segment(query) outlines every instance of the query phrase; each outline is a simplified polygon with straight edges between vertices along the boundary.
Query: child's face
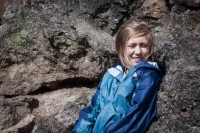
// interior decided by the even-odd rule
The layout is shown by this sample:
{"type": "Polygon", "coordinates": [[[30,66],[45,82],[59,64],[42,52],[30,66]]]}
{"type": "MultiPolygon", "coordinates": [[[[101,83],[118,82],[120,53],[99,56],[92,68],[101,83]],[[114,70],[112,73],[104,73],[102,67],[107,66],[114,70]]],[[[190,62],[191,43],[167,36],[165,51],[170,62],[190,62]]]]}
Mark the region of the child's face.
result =
{"type": "Polygon", "coordinates": [[[139,62],[143,60],[147,60],[150,53],[150,45],[148,40],[146,36],[142,36],[142,37],[131,38],[127,41],[125,51],[125,56],[127,56],[132,66],[133,66],[139,62]]]}

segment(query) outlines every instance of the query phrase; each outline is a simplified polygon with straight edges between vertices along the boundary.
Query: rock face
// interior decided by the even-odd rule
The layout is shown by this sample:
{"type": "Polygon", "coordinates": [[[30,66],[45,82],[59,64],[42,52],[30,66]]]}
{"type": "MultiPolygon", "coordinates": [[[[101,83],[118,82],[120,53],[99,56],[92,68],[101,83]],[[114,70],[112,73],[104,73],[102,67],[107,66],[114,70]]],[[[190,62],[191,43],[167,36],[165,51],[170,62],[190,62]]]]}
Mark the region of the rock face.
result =
{"type": "Polygon", "coordinates": [[[64,15],[64,7],[60,7],[56,4],[48,4],[41,9],[41,11],[28,9],[29,5],[25,6],[21,5],[17,7],[11,6],[8,7],[4,15],[8,22],[10,28],[6,30],[10,33],[14,33],[11,35],[7,34],[3,42],[7,44],[1,54],[1,61],[2,59],[1,68],[2,66],[1,75],[2,83],[0,93],[2,95],[24,95],[29,94],[43,87],[47,87],[51,89],[54,89],[70,80],[76,79],[81,82],[89,82],[98,81],[102,74],[107,68],[111,66],[114,61],[116,60],[113,45],[112,47],[113,41],[112,36],[105,32],[97,30],[89,24],[84,19],[80,18],[74,13],[64,15]],[[53,15],[47,15],[48,12],[53,15]],[[37,17],[41,15],[45,17],[37,17]],[[12,13],[14,9],[16,12],[12,13]]]}
{"type": "Polygon", "coordinates": [[[1,19],[0,28],[0,129],[1,132],[32,132],[41,133],[50,132],[59,133],[70,132],[78,116],[79,110],[88,104],[100,79],[106,70],[117,62],[117,56],[114,46],[115,35],[120,25],[131,18],[138,20],[144,20],[151,24],[155,35],[156,49],[155,47],[156,54],[166,66],[166,73],[158,95],[158,111],[157,116],[149,128],[148,132],[160,133],[171,132],[196,133],[200,132],[200,78],[199,74],[200,66],[200,50],[199,46],[200,36],[200,0],[136,0],[138,1],[120,0],[109,1],[99,0],[90,1],[80,0],[66,1],[62,0],[2,0],[0,14],[1,19]]]}
{"type": "MultiPolygon", "coordinates": [[[[34,132],[36,133],[57,132],[59,133],[64,132],[62,133],[70,132],[74,124],[76,119],[78,119],[79,110],[81,109],[90,103],[91,95],[93,95],[95,89],[90,89],[83,87],[80,88],[64,89],[53,92],[43,94],[43,95],[38,97],[39,101],[43,104],[38,108],[33,111],[33,115],[37,116],[35,117],[40,117],[40,121],[39,119],[40,124],[34,132]]],[[[38,123],[37,120],[36,123],[38,123]]]]}

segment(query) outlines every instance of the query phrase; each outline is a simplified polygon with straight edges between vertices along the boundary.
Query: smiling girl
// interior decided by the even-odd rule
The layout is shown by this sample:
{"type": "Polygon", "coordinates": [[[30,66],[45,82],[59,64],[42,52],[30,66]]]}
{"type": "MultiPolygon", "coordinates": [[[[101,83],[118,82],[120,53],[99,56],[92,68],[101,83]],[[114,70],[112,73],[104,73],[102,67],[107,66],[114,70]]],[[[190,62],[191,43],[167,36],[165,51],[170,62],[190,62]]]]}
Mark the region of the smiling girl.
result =
{"type": "Polygon", "coordinates": [[[153,41],[153,36],[151,30],[148,25],[144,22],[138,22],[131,20],[123,24],[119,29],[116,36],[116,43],[115,41],[116,50],[120,59],[117,64],[113,67],[107,70],[100,82],[98,86],[95,94],[92,99],[91,105],[85,108],[80,111],[79,118],[76,122],[75,126],[72,132],[75,133],[143,133],[147,130],[149,126],[156,114],[156,105],[157,95],[161,82],[163,74],[158,67],[157,63],[153,62],[153,58],[152,56],[154,44],[153,41]]]}

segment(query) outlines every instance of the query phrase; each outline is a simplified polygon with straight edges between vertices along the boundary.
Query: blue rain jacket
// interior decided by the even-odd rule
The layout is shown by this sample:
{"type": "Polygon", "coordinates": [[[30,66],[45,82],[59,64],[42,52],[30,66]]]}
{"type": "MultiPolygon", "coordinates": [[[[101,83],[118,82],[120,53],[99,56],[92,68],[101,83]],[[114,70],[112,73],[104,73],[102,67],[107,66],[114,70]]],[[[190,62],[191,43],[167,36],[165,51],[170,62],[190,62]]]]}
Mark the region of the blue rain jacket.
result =
{"type": "Polygon", "coordinates": [[[74,133],[143,133],[146,131],[156,114],[156,107],[157,93],[159,89],[161,82],[162,78],[162,74],[156,64],[152,62],[151,64],[145,61],[140,62],[130,69],[128,73],[124,77],[124,69],[120,62],[115,66],[107,70],[100,83],[97,88],[96,92],[93,97],[91,102],[91,106],[86,107],[80,111],[79,118],[76,122],[74,129],[71,131],[74,133]]]}

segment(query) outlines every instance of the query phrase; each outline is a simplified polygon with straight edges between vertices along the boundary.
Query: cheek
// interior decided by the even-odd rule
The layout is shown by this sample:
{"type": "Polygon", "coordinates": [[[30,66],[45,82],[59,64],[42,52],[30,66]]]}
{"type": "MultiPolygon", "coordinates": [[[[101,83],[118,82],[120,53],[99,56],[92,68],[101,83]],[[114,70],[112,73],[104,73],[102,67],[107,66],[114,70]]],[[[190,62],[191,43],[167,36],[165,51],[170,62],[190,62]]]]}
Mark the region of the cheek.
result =
{"type": "Polygon", "coordinates": [[[132,56],[133,53],[134,55],[134,50],[130,49],[128,51],[127,49],[127,54],[128,56],[132,56]]]}
{"type": "Polygon", "coordinates": [[[150,52],[150,48],[147,48],[143,50],[143,52],[146,56],[147,53],[149,56],[150,52]]]}
{"type": "Polygon", "coordinates": [[[128,49],[124,49],[123,55],[126,59],[128,57],[128,53],[129,53],[128,49]]]}
{"type": "Polygon", "coordinates": [[[147,58],[145,57],[149,56],[150,52],[148,49],[144,49],[142,52],[144,57],[147,58]]]}
{"type": "Polygon", "coordinates": [[[124,53],[126,54],[124,55],[129,55],[130,53],[130,49],[126,48],[124,53]]]}

